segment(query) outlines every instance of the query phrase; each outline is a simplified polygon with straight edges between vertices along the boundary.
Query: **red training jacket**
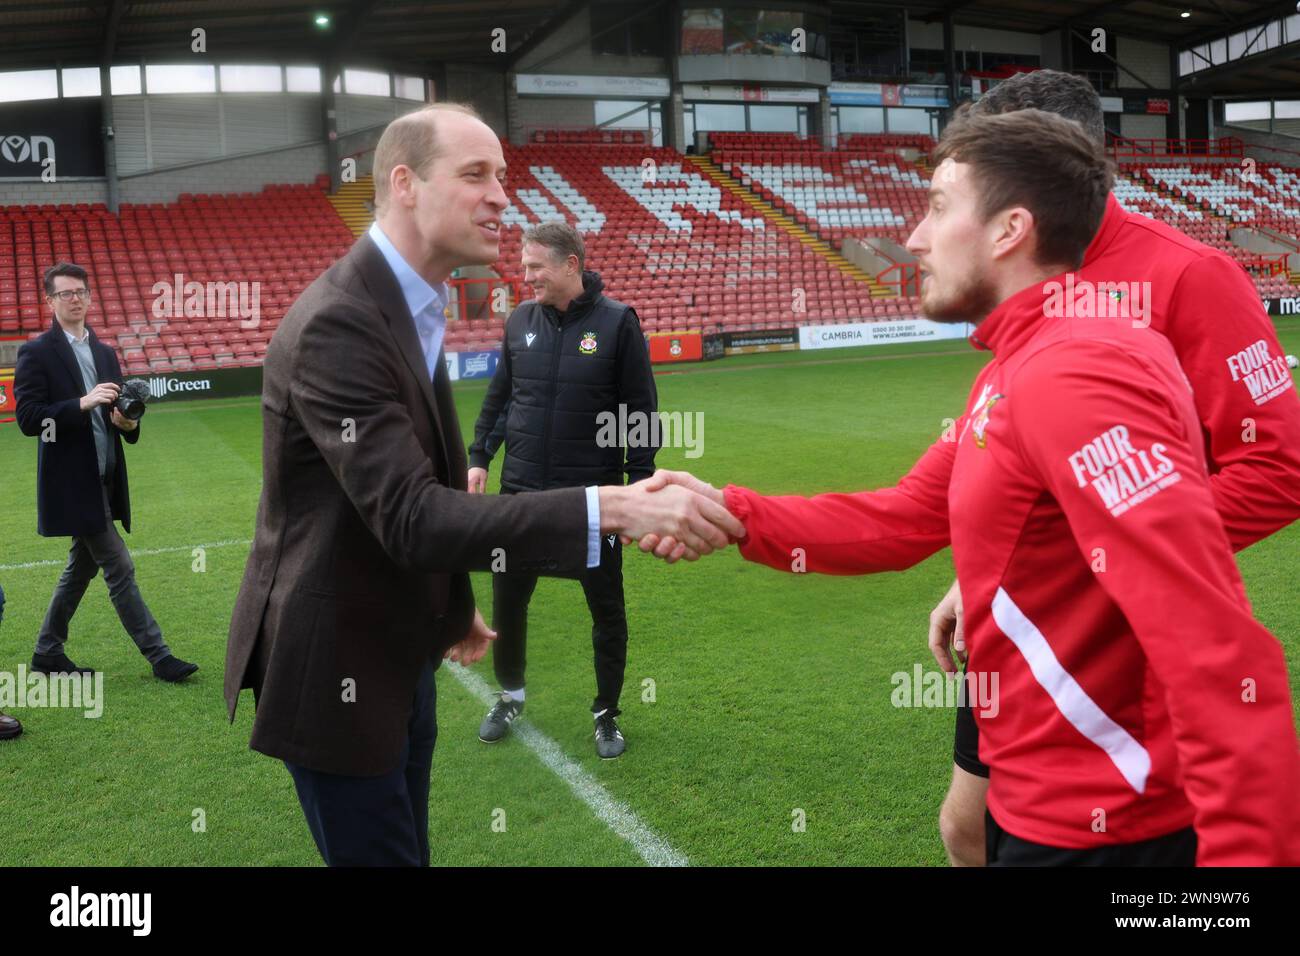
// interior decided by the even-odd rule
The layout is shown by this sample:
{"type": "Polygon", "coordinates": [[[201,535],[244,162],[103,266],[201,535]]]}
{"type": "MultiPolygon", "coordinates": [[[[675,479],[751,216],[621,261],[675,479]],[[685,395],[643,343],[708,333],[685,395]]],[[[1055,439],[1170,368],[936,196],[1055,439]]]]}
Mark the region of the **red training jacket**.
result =
{"type": "MultiPolygon", "coordinates": [[[[1232,495],[1211,491],[1201,408],[1236,409],[1239,399],[1191,392],[1170,342],[1125,318],[1045,317],[1046,282],[1010,297],[980,324],[972,341],[995,355],[976,380],[969,409],[957,422],[955,440],[936,442],[896,487],[873,492],[768,498],[735,486],[725,488],[726,505],[748,528],[740,551],[746,558],[790,571],[798,547],[809,571],[851,574],[907,568],[951,543],[963,595],[970,671],[999,673],[1000,695],[996,717],[976,711],[981,733],[980,757],[990,766],[989,809],[1002,827],[1026,840],[1076,849],[1150,839],[1195,823],[1201,865],[1300,864],[1300,763],[1285,664],[1279,643],[1252,618],[1220,510],[1232,495]]],[[[1238,545],[1285,524],[1290,506],[1271,502],[1241,502],[1231,511],[1238,545]]],[[[1297,396],[1273,386],[1252,395],[1259,422],[1273,401],[1282,409],[1297,396]]],[[[1094,243],[1123,241],[1124,219],[1109,215],[1094,243]]],[[[1191,247],[1183,267],[1232,275],[1191,247]]],[[[1154,302],[1180,303],[1180,289],[1154,289],[1160,270],[1149,270],[1154,302]]],[[[1300,471],[1287,462],[1268,470],[1294,487],[1300,471]]],[[[1241,468],[1238,487],[1274,488],[1241,468]]],[[[1211,437],[1209,444],[1233,458],[1232,442],[1211,437]]],[[[1213,376],[1207,360],[1196,383],[1213,376]]],[[[1275,335],[1261,336],[1277,355],[1275,335]]]]}
{"type": "Polygon", "coordinates": [[[1158,221],[1124,211],[1112,195],[1102,224],[1087,251],[1078,279],[1092,282],[1119,281],[1132,288],[1149,282],[1150,298],[1145,304],[1152,329],[1168,337],[1191,386],[1202,428],[1216,504],[1235,552],[1300,519],[1300,404],[1274,328],[1249,277],[1231,258],[1158,221]]]}

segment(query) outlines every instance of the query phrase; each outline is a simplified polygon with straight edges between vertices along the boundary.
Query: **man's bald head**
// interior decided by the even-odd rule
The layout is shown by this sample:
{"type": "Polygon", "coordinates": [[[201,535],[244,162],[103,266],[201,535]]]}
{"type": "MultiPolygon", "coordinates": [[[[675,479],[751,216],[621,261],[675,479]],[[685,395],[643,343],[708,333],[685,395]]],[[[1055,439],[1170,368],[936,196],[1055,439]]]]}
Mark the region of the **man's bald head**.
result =
{"type": "Polygon", "coordinates": [[[461,114],[482,122],[480,114],[470,105],[458,103],[439,103],[429,105],[401,116],[390,123],[381,136],[375,150],[373,169],[376,210],[382,214],[387,204],[390,180],[393,169],[401,165],[408,166],[419,178],[425,178],[431,165],[438,156],[442,145],[438,127],[444,114],[461,114]]]}

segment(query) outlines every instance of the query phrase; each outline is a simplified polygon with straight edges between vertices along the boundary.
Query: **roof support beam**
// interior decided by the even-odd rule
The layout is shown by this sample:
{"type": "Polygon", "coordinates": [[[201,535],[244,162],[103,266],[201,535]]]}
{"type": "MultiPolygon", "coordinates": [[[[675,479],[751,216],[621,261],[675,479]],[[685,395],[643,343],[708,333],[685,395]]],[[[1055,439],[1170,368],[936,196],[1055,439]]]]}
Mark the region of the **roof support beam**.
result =
{"type": "Polygon", "coordinates": [[[588,5],[588,0],[569,0],[569,2],[548,21],[537,30],[522,44],[508,56],[506,67],[507,72],[513,71],[519,60],[530,53],[561,29],[568,21],[588,5]]]}

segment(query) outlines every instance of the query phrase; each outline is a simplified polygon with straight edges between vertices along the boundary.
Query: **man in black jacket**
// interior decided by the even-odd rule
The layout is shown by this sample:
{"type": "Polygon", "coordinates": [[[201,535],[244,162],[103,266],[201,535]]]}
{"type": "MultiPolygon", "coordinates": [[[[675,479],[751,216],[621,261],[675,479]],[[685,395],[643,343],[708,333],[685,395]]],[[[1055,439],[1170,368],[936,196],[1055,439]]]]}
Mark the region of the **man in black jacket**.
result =
{"type": "MultiPolygon", "coordinates": [[[[658,441],[657,395],[646,345],[634,309],[602,295],[603,283],[597,273],[584,271],[585,251],[580,233],[563,222],[547,222],[524,234],[522,265],[537,297],[521,304],[507,320],[500,362],[484,401],[469,454],[468,490],[483,493],[492,456],[500,441],[500,420],[504,411],[506,453],[500,486],[504,494],[584,485],[638,482],[654,473],[658,441]],[[617,434],[626,422],[627,436],[617,434]]],[[[579,574],[591,615],[597,691],[593,706],[596,753],[610,760],[624,752],[625,742],[616,722],[626,660],[627,631],[619,538],[609,534],[602,543],[600,564],[579,574]]],[[[494,669],[502,694],[480,726],[480,739],[488,743],[502,739],[525,705],[527,608],[537,582],[537,574],[494,567],[494,669]]]]}
{"type": "Polygon", "coordinates": [[[86,270],[72,263],[61,263],[45,271],[44,290],[55,319],[48,332],[19,349],[14,381],[17,420],[23,434],[39,438],[37,462],[38,534],[51,537],[73,536],[68,563],[58,582],[37,639],[31,670],[46,673],[93,673],[93,669],[76,666],[64,652],[70,622],[88,585],[102,568],[111,599],[123,625],[160,679],[173,682],[187,678],[198,666],[174,657],[136,586],[132,559],[113,522],[118,519],[130,533],[130,505],[122,438],[132,445],[139,440],[140,424],[125,417],[115,405],[124,379],[114,350],[100,342],[86,324],[91,299],[86,270]]]}

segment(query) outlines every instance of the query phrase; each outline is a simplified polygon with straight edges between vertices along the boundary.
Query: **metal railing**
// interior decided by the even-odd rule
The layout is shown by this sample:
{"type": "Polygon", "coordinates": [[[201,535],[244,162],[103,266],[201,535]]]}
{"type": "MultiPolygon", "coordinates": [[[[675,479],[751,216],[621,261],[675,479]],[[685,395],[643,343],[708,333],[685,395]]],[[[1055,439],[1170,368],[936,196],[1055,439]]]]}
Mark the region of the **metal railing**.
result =
{"type": "Polygon", "coordinates": [[[505,319],[526,296],[526,287],[521,280],[488,276],[487,278],[457,278],[449,280],[453,312],[452,319],[476,321],[497,318],[505,319]]]}
{"type": "Polygon", "coordinates": [[[1114,158],[1189,157],[1243,158],[1244,154],[1244,142],[1236,137],[1223,137],[1216,139],[1159,139],[1129,138],[1116,136],[1107,149],[1114,158]]]}
{"type": "Polygon", "coordinates": [[[916,262],[904,262],[891,265],[877,274],[875,278],[880,284],[888,286],[897,286],[900,296],[920,295],[920,278],[919,267],[916,262]]]}

